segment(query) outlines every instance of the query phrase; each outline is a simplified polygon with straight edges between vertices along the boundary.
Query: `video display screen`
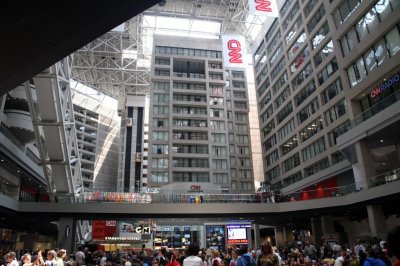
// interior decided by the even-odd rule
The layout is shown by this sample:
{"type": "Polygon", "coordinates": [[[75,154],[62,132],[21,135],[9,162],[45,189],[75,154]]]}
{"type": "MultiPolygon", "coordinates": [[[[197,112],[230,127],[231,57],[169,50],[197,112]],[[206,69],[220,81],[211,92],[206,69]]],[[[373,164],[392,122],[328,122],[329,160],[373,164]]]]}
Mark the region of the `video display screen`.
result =
{"type": "Polygon", "coordinates": [[[251,225],[245,224],[239,224],[237,225],[227,225],[227,243],[230,244],[246,244],[248,243],[247,232],[247,228],[251,227],[251,225]]]}
{"type": "Polygon", "coordinates": [[[212,249],[221,250],[219,249],[224,249],[225,245],[225,226],[221,225],[207,225],[206,228],[206,247],[212,249]]]}

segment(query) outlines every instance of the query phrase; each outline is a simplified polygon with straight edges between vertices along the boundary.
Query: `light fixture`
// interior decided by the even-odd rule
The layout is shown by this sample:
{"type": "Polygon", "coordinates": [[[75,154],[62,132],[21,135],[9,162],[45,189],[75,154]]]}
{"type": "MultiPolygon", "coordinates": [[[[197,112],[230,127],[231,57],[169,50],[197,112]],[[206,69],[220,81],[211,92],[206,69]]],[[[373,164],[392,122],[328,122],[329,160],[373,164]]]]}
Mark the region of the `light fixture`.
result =
{"type": "Polygon", "coordinates": [[[17,173],[20,173],[20,170],[17,170],[17,173]]]}
{"type": "Polygon", "coordinates": [[[382,143],[385,141],[382,139],[379,141],[382,143]]]}
{"type": "Polygon", "coordinates": [[[1,159],[1,162],[4,162],[4,159],[1,159]]]}

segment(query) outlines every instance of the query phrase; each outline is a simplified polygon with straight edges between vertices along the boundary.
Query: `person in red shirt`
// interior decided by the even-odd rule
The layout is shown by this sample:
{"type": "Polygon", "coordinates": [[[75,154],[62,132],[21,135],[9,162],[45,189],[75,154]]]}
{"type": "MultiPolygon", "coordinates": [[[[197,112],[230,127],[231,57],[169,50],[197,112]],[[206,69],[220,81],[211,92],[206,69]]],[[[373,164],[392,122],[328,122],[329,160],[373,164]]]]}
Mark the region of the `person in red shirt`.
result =
{"type": "Polygon", "coordinates": [[[181,265],[175,258],[175,257],[172,252],[166,252],[165,258],[167,262],[166,266],[181,266],[181,265]]]}

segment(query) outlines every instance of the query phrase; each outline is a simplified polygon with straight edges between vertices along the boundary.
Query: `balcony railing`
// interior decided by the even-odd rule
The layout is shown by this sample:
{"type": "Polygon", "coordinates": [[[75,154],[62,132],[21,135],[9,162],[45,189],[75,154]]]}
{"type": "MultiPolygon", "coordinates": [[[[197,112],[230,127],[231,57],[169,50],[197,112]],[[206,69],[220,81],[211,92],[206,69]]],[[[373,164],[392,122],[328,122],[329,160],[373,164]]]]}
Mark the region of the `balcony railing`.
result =
{"type": "MultiPolygon", "coordinates": [[[[127,192],[103,192],[108,188],[103,188],[99,191],[84,192],[76,202],[94,202],[146,203],[200,203],[200,195],[203,195],[203,204],[222,203],[273,203],[292,202],[309,200],[344,196],[361,191],[358,182],[344,186],[326,188],[320,188],[309,190],[300,190],[283,196],[279,190],[271,191],[263,191],[255,193],[243,194],[206,193],[166,194],[161,193],[162,189],[156,188],[151,188],[149,193],[127,192]]],[[[400,168],[376,176],[368,179],[369,188],[380,186],[386,184],[400,180],[400,168]]],[[[70,202],[70,196],[66,195],[55,195],[58,202],[70,202]]],[[[0,189],[1,194],[9,195],[7,189],[0,189]]],[[[32,197],[32,201],[36,201],[32,197]]]]}
{"type": "Polygon", "coordinates": [[[374,116],[383,110],[400,100],[400,90],[399,90],[387,97],[362,113],[358,115],[350,121],[350,125],[348,124],[347,123],[340,127],[336,130],[339,136],[354,128],[359,125],[363,122],[374,116]]]}

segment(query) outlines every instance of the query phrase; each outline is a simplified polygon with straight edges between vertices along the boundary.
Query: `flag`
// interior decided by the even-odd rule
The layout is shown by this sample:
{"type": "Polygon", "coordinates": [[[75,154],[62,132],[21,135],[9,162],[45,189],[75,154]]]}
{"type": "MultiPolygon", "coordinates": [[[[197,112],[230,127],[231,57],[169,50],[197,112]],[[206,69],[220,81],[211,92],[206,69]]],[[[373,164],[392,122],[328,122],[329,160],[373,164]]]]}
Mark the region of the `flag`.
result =
{"type": "Polygon", "coordinates": [[[246,68],[246,57],[245,59],[246,51],[245,40],[243,36],[237,35],[224,35],[223,37],[222,35],[223,50],[223,54],[224,66],[227,68],[246,68]]]}
{"type": "Polygon", "coordinates": [[[277,17],[279,16],[278,7],[276,1],[277,0],[249,0],[249,12],[255,15],[267,16],[272,17],[277,17]]]}

